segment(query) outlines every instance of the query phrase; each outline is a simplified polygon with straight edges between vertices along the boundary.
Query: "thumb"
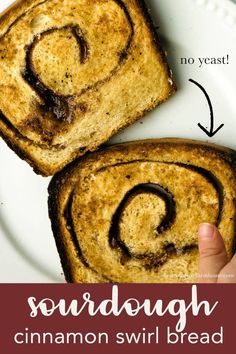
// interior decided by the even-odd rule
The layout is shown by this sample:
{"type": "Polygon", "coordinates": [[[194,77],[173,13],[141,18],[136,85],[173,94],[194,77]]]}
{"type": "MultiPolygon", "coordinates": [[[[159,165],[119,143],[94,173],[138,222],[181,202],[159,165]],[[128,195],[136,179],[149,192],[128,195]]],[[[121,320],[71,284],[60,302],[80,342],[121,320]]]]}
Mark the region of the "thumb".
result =
{"type": "Polygon", "coordinates": [[[201,224],[199,228],[199,252],[200,256],[199,261],[199,270],[198,281],[202,283],[216,283],[218,275],[221,270],[227,263],[227,255],[225,247],[224,242],[218,230],[214,225],[208,224],[201,224]]]}

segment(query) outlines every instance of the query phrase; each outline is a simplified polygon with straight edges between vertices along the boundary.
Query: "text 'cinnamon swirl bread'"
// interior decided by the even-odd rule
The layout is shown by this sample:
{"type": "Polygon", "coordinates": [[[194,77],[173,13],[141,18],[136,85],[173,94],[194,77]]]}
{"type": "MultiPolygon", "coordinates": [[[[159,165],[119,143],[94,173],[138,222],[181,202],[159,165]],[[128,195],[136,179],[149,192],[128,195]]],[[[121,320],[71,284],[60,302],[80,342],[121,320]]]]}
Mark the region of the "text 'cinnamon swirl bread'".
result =
{"type": "Polygon", "coordinates": [[[9,146],[34,167],[35,171],[44,175],[52,175],[74,159],[97,148],[117,132],[135,121],[165,100],[176,90],[163,52],[159,44],[155,30],[143,0],[20,0],[0,18],[0,135],[5,139],[9,146]]]}
{"type": "Polygon", "coordinates": [[[70,282],[139,282],[144,283],[167,282],[194,282],[197,271],[198,252],[197,233],[199,224],[207,222],[217,225],[224,239],[229,257],[233,256],[235,239],[236,191],[236,155],[232,150],[213,145],[178,139],[162,139],[135,142],[113,146],[87,156],[80,161],[76,161],[70,166],[54,177],[49,188],[49,211],[53,230],[66,278],[70,282]]]}

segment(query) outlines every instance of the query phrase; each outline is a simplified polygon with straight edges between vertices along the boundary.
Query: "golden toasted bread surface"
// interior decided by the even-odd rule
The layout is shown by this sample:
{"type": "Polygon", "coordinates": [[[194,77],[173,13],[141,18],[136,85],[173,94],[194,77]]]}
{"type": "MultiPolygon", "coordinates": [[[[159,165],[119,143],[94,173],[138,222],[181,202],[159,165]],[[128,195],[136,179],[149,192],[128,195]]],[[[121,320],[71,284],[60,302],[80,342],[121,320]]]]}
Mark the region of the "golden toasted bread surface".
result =
{"type": "Polygon", "coordinates": [[[27,0],[18,2],[5,13],[0,20],[0,133],[10,147],[31,164],[36,171],[44,175],[52,175],[74,159],[96,149],[118,131],[129,125],[165,100],[176,91],[163,51],[159,44],[152,21],[143,0],[27,0]]]}
{"type": "Polygon", "coordinates": [[[215,224],[219,229],[224,239],[228,255],[232,257],[234,251],[236,223],[236,208],[235,204],[236,188],[236,156],[234,151],[214,145],[179,139],[162,139],[141,141],[113,146],[89,155],[80,161],[76,161],[70,166],[54,177],[49,188],[49,212],[56,241],[67,280],[71,282],[122,282],[149,283],[194,282],[197,274],[198,252],[198,238],[197,233],[199,224],[206,222],[215,224]]]}

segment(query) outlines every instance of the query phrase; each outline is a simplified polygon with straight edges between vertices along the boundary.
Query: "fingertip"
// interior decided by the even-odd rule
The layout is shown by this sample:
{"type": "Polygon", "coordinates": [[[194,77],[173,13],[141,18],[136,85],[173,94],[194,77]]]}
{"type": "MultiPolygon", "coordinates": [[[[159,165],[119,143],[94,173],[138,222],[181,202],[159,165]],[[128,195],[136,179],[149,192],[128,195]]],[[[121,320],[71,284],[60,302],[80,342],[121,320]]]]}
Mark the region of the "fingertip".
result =
{"type": "Polygon", "coordinates": [[[223,239],[218,229],[214,224],[204,223],[199,226],[198,235],[199,233],[199,276],[199,282],[207,282],[211,283],[213,282],[217,282],[218,275],[222,268],[226,265],[227,261],[227,255],[223,239]]]}
{"type": "Polygon", "coordinates": [[[200,241],[210,241],[214,238],[215,230],[216,232],[216,227],[213,225],[209,223],[201,223],[199,227],[198,233],[200,241]]]}
{"type": "Polygon", "coordinates": [[[203,253],[207,253],[210,249],[213,253],[213,250],[218,251],[226,252],[225,250],[225,246],[224,241],[219,230],[218,229],[215,225],[208,223],[204,223],[199,226],[199,248],[200,254],[203,253]]]}

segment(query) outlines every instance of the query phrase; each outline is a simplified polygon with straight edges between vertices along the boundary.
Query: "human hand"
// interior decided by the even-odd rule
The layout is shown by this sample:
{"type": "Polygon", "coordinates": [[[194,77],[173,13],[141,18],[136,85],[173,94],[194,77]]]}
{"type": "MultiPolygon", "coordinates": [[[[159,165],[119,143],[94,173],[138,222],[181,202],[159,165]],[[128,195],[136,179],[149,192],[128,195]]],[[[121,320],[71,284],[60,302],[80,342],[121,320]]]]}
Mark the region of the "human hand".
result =
{"type": "Polygon", "coordinates": [[[220,233],[216,227],[210,224],[201,224],[199,228],[199,249],[200,257],[199,261],[198,278],[198,283],[236,283],[236,254],[229,262],[227,255],[225,247],[224,242],[220,233]]]}

